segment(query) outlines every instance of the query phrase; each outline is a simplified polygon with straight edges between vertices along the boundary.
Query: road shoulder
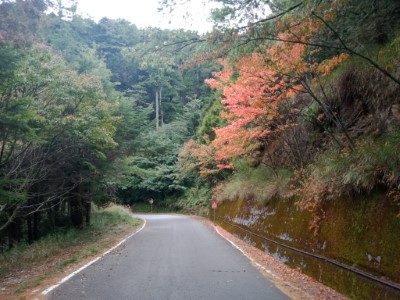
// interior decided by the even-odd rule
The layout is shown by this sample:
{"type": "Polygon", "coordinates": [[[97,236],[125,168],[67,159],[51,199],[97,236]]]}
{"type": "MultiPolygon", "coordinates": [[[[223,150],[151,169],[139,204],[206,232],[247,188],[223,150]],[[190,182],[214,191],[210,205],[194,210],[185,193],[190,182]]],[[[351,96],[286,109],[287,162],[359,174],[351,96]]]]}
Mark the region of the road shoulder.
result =
{"type": "Polygon", "coordinates": [[[42,293],[53,286],[55,286],[60,282],[91,263],[107,254],[123,244],[126,240],[138,232],[144,226],[143,222],[140,226],[134,227],[125,224],[116,226],[106,234],[97,240],[95,244],[92,243],[84,245],[81,247],[72,247],[63,253],[52,257],[48,257],[45,264],[36,266],[29,270],[22,271],[2,280],[1,283],[2,291],[0,291],[0,300],[6,299],[8,300],[21,299],[19,300],[29,299],[40,300],[47,299],[47,295],[42,293]],[[95,246],[96,252],[92,254],[84,255],[63,269],[61,265],[75,257],[77,253],[91,253],[86,249],[93,249],[95,246]],[[33,286],[24,289],[22,293],[17,291],[21,284],[33,286]]]}
{"type": "Polygon", "coordinates": [[[214,226],[212,222],[207,219],[199,217],[194,217],[210,226],[221,236],[229,242],[251,261],[254,266],[269,280],[278,288],[292,299],[307,300],[313,300],[317,299],[321,300],[326,299],[344,300],[349,299],[331,288],[326,286],[314,279],[306,275],[297,269],[293,269],[264,252],[233,235],[218,225],[214,226]]]}

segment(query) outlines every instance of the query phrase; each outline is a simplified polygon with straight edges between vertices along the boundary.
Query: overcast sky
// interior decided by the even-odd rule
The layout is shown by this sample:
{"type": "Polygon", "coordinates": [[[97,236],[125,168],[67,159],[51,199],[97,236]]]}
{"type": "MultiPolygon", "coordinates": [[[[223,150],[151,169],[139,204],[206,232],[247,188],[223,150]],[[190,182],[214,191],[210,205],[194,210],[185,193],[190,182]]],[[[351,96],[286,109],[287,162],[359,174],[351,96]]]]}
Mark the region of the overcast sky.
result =
{"type": "Polygon", "coordinates": [[[203,7],[202,0],[193,0],[190,6],[182,7],[172,16],[166,16],[157,11],[158,4],[158,0],[78,0],[78,13],[85,17],[89,16],[97,21],[104,17],[115,19],[119,18],[126,19],[140,28],[151,27],[156,27],[174,29],[183,28],[189,30],[196,30],[202,33],[209,31],[212,27],[211,23],[207,21],[210,8],[203,7]],[[184,16],[187,11],[192,12],[192,15],[185,19],[184,16]]]}

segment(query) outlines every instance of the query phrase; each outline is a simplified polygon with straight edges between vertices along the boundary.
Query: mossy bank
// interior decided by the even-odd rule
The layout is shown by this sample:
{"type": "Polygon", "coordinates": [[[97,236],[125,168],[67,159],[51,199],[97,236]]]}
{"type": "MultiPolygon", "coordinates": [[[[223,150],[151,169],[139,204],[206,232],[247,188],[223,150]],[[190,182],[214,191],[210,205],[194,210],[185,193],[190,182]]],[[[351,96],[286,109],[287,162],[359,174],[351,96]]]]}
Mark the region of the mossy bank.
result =
{"type": "Polygon", "coordinates": [[[305,273],[317,279],[325,284],[354,299],[399,299],[400,291],[345,269],[326,260],[331,260],[350,268],[373,276],[382,281],[388,281],[396,284],[400,284],[400,257],[398,253],[400,242],[398,235],[400,231],[400,220],[396,215],[399,209],[380,194],[374,194],[368,198],[340,199],[325,204],[323,217],[319,224],[319,228],[317,232],[310,230],[310,225],[313,220],[312,216],[308,211],[299,209],[296,205],[296,200],[273,200],[265,205],[249,200],[226,201],[220,204],[216,212],[217,221],[221,226],[294,268],[300,269],[305,273]],[[310,255],[296,251],[295,249],[309,253],[310,255]]]}

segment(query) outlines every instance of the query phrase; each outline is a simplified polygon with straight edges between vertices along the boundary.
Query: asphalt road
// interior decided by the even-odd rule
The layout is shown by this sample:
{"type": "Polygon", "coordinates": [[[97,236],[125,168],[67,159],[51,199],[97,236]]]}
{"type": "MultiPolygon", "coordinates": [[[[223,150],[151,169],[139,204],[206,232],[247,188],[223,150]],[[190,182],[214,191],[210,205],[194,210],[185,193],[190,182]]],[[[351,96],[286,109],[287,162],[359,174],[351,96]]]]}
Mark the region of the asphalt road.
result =
{"type": "Polygon", "coordinates": [[[289,299],[266,279],[251,265],[250,261],[228,242],[217,234],[210,226],[190,217],[174,215],[141,215],[147,222],[145,228],[122,245],[73,277],[50,293],[49,299],[69,300],[74,299],[136,299],[140,300],[153,299],[172,300],[207,299],[226,300],[266,299],[270,300],[281,299],[289,299]]]}

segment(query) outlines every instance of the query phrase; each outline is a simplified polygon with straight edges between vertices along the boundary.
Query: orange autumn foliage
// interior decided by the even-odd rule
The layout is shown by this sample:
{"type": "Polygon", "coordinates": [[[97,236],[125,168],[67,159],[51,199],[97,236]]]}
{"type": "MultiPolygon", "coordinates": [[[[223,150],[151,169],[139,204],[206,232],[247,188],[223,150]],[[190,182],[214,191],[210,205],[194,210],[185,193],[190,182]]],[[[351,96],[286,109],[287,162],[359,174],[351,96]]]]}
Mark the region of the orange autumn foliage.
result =
{"type": "Polygon", "coordinates": [[[312,57],[322,49],[306,45],[311,41],[313,36],[320,31],[322,23],[310,18],[302,20],[298,23],[288,20],[283,21],[277,26],[281,32],[277,34],[278,40],[267,50],[261,53],[255,53],[242,57],[237,63],[230,65],[226,60],[220,60],[223,70],[213,74],[213,78],[205,81],[212,87],[222,91],[223,95],[221,102],[224,106],[224,110],[220,115],[227,121],[227,126],[215,129],[216,139],[211,143],[215,150],[215,157],[219,168],[230,168],[232,159],[248,155],[266,141],[271,133],[280,129],[274,121],[285,116],[281,116],[278,109],[279,105],[289,103],[300,92],[307,92],[303,85],[307,77],[319,77],[329,75],[335,67],[347,60],[350,55],[343,53],[319,63],[312,57]]]}
{"type": "Polygon", "coordinates": [[[209,144],[201,144],[193,140],[190,140],[184,144],[179,154],[178,163],[180,167],[182,175],[189,174],[192,172],[196,172],[202,177],[206,179],[211,176],[217,174],[219,170],[216,163],[214,158],[215,154],[213,146],[209,144]]]}
{"type": "MultiPolygon", "coordinates": [[[[270,135],[282,129],[282,127],[295,125],[293,121],[287,122],[275,122],[285,118],[278,109],[280,105],[294,102],[298,93],[306,93],[313,82],[313,78],[318,78],[329,75],[333,69],[348,59],[349,55],[345,53],[340,54],[324,61],[318,61],[319,53],[323,50],[316,46],[310,46],[321,31],[325,27],[324,23],[310,15],[301,15],[298,19],[288,18],[282,18],[276,23],[274,36],[276,40],[267,50],[245,55],[232,65],[226,60],[220,58],[219,62],[223,67],[222,71],[213,73],[213,78],[206,80],[210,87],[221,91],[223,95],[221,101],[224,107],[221,117],[225,119],[227,125],[220,128],[215,128],[215,139],[207,145],[209,154],[211,150],[216,166],[220,169],[233,168],[231,163],[233,159],[249,155],[267,142],[270,135]],[[277,123],[286,125],[277,126],[277,123]]],[[[328,5],[322,5],[320,9],[314,12],[327,22],[334,20],[337,12],[342,9],[343,1],[335,1],[328,5]]],[[[226,52],[230,47],[229,43],[224,43],[217,51],[209,53],[210,57],[217,57],[226,52]]],[[[232,45],[241,38],[237,34],[232,37],[232,45]]],[[[206,161],[205,157],[201,158],[193,152],[194,156],[201,161],[206,161]]],[[[204,163],[202,169],[203,174],[207,172],[204,163]]],[[[213,36],[214,41],[218,40],[218,36],[213,36]]]]}
{"type": "Polygon", "coordinates": [[[255,150],[271,133],[273,120],[280,116],[276,107],[287,101],[302,89],[301,85],[276,70],[276,66],[279,66],[278,60],[284,58],[286,63],[290,65],[297,65],[295,61],[304,48],[295,45],[287,49],[283,44],[281,48],[273,47],[265,54],[254,53],[239,60],[234,66],[229,66],[225,61],[221,62],[225,67],[223,71],[213,74],[215,78],[205,81],[212,87],[223,91],[223,97],[221,101],[224,106],[224,111],[220,114],[227,122],[227,126],[215,129],[216,137],[212,144],[216,150],[216,159],[219,163],[219,168],[226,168],[230,166],[229,161],[233,158],[243,156],[255,150]],[[239,74],[235,81],[231,79],[236,70],[239,74]],[[288,55],[278,55],[278,52],[284,53],[288,55]]]}

